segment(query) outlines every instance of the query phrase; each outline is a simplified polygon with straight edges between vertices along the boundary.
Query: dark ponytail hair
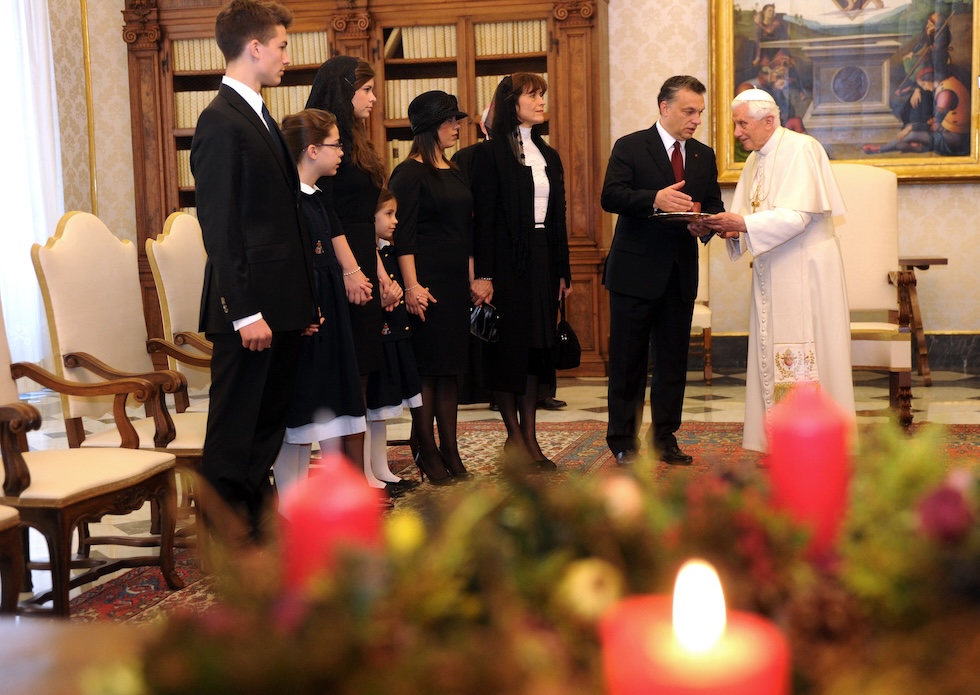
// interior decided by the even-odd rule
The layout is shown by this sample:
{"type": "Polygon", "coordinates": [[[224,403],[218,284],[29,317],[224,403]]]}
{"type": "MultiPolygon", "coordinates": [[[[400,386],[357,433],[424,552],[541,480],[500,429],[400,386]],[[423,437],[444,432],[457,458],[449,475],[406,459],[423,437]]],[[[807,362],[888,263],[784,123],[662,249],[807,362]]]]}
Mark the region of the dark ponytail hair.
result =
{"type": "Polygon", "coordinates": [[[298,164],[302,157],[303,153],[310,144],[321,144],[323,139],[329,136],[331,130],[337,126],[337,120],[333,113],[319,109],[308,108],[298,113],[284,117],[281,130],[294,163],[298,164]]]}

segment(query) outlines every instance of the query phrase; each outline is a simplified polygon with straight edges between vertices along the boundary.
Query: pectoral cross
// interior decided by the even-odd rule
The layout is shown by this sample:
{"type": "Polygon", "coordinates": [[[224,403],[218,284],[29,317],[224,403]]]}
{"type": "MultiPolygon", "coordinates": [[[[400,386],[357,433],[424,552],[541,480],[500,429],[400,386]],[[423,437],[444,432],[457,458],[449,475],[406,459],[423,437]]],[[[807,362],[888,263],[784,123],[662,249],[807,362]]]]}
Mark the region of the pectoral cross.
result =
{"type": "Polygon", "coordinates": [[[751,200],[752,213],[756,213],[761,205],[762,201],[768,196],[762,196],[762,191],[764,180],[764,161],[757,161],[754,179],[755,183],[754,190],[751,200]]]}

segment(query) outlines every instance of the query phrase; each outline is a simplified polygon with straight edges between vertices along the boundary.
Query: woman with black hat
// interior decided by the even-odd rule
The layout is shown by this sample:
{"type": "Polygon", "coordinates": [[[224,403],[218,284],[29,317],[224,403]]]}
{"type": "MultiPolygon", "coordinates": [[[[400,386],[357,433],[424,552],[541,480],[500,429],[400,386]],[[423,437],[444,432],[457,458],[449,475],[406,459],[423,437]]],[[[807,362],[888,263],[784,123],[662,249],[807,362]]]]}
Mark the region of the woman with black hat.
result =
{"type": "Polygon", "coordinates": [[[557,152],[544,142],[536,128],[545,122],[545,79],[534,73],[516,73],[503,79],[496,90],[487,125],[490,138],[476,153],[472,162],[475,205],[475,275],[484,279],[474,282],[474,295],[491,294],[499,315],[498,326],[499,342],[484,345],[484,380],[499,407],[508,435],[503,451],[512,463],[535,470],[553,470],[557,467],[542,451],[536,437],[536,410],[540,383],[555,383],[554,348],[559,299],[572,292],[566,226],[566,205],[562,164],[557,152]]]}
{"type": "Polygon", "coordinates": [[[422,407],[413,411],[413,423],[420,448],[415,460],[422,474],[438,480],[447,472],[455,478],[469,477],[458,453],[456,431],[459,398],[458,377],[468,371],[468,356],[473,197],[459,169],[448,161],[444,153],[458,142],[461,121],[468,116],[458,108],[456,97],[441,91],[428,91],[416,97],[409,105],[408,114],[414,141],[408,158],[394,169],[388,186],[398,201],[400,223],[394,232],[394,247],[403,276],[405,301],[410,315],[413,345],[422,381],[422,407]],[[434,419],[439,427],[439,447],[435,443],[434,419]]]}

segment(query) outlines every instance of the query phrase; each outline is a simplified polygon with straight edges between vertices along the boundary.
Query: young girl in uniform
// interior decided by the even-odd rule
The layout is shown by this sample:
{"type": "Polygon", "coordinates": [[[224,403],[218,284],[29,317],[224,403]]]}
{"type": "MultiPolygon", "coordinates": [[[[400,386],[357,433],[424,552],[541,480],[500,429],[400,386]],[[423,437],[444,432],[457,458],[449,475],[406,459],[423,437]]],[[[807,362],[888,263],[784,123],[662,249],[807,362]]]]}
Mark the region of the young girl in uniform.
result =
{"type": "MultiPolygon", "coordinates": [[[[275,478],[280,491],[307,476],[312,442],[319,442],[322,451],[341,449],[360,469],[363,459],[363,434],[366,428],[365,405],[358,372],[348,308],[348,294],[344,284],[356,275],[353,271],[357,266],[337,217],[315,184],[319,177],[336,175],[343,155],[336,118],[331,113],[317,109],[307,109],[284,118],[282,132],[297,167],[300,181],[300,217],[312,247],[315,294],[323,319],[318,333],[303,339],[284,443],[274,466],[275,478]]],[[[371,285],[364,279],[359,298],[365,302],[371,297],[371,285]]]]}
{"type": "MultiPolygon", "coordinates": [[[[401,414],[404,408],[416,408],[421,406],[421,382],[413,351],[407,311],[404,301],[400,300],[384,312],[381,334],[384,358],[382,369],[369,377],[367,393],[367,439],[371,443],[364,467],[369,483],[376,487],[384,487],[392,494],[398,495],[419,485],[413,481],[402,479],[392,473],[388,465],[386,421],[401,414]]],[[[382,188],[375,217],[375,233],[381,259],[388,276],[401,284],[401,274],[391,243],[397,222],[397,201],[390,191],[382,188]]],[[[444,477],[437,476],[432,482],[438,484],[452,481],[446,471],[444,477]]]]}

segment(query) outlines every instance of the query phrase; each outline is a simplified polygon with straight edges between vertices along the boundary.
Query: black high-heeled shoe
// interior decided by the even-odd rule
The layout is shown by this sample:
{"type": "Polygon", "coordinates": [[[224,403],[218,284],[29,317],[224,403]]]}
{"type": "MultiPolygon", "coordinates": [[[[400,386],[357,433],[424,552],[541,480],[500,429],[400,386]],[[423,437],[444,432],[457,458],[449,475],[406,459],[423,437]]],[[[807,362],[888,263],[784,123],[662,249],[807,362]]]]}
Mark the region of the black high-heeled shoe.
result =
{"type": "Polygon", "coordinates": [[[450,475],[454,478],[460,480],[470,479],[474,476],[467,471],[458,454],[459,453],[448,453],[440,448],[440,452],[450,475]]]}
{"type": "Polygon", "coordinates": [[[447,469],[440,454],[436,451],[436,456],[426,460],[421,450],[415,457],[415,463],[418,469],[423,483],[427,476],[433,485],[441,486],[451,484],[456,481],[447,469]]]}

